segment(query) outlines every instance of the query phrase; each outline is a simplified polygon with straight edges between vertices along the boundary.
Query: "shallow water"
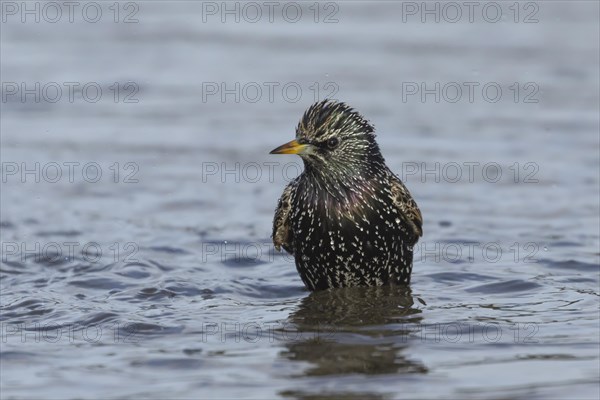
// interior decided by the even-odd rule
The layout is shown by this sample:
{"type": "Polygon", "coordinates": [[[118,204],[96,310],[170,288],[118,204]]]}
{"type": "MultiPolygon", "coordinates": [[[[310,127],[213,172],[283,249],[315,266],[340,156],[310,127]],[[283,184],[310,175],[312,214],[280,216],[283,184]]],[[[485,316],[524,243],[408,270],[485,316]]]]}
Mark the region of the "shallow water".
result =
{"type": "Polygon", "coordinates": [[[107,7],[100,22],[23,23],[9,15],[1,28],[3,96],[1,126],[2,188],[1,195],[1,389],[3,398],[440,398],[599,398],[599,243],[598,4],[594,2],[537,2],[536,23],[522,22],[534,9],[521,2],[518,24],[505,4],[501,21],[421,22],[420,15],[402,15],[402,4],[350,2],[320,10],[319,21],[333,11],[338,23],[315,23],[308,3],[302,3],[305,17],[294,24],[275,14],[275,22],[222,21],[194,2],[138,2],[137,23],[114,23],[107,7]],[[380,144],[389,166],[403,178],[424,213],[424,235],[416,250],[411,288],[344,289],[310,294],[303,287],[290,257],[273,251],[269,236],[274,206],[285,184],[303,168],[297,158],[268,156],[268,151],[293,137],[295,125],[308,104],[333,92],[366,115],[376,126],[380,144]],[[28,83],[98,83],[103,93],[97,103],[86,100],[80,90],[55,102],[10,94],[5,82],[28,83]],[[465,95],[453,103],[450,95],[407,95],[407,89],[425,82],[429,88],[450,83],[498,84],[504,91],[496,103],[476,91],[472,103],[465,95]],[[234,89],[236,84],[263,87],[263,96],[253,103],[251,91],[221,97],[205,92],[214,82],[234,89]],[[270,102],[265,82],[302,88],[298,101],[276,89],[270,102]],[[114,101],[114,82],[120,89],[118,102],[114,101]],[[139,102],[123,102],[128,93],[139,102]]]}

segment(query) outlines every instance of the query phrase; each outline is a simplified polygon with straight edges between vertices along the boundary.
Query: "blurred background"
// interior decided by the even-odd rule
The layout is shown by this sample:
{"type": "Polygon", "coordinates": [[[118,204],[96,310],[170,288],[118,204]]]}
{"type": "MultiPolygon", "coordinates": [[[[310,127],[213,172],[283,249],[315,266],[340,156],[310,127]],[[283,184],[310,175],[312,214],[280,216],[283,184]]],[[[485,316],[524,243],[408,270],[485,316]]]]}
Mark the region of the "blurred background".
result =
{"type": "Polygon", "coordinates": [[[1,110],[1,330],[2,398],[508,398],[598,398],[599,392],[599,102],[599,5],[592,1],[429,2],[202,2],[184,1],[2,2],[0,38],[1,110]],[[268,155],[269,150],[292,139],[303,110],[324,97],[345,101],[374,123],[384,158],[410,189],[424,216],[424,235],[416,250],[411,288],[341,290],[311,294],[304,289],[290,257],[273,251],[270,238],[273,210],[285,184],[303,170],[299,157],[268,155]]]}

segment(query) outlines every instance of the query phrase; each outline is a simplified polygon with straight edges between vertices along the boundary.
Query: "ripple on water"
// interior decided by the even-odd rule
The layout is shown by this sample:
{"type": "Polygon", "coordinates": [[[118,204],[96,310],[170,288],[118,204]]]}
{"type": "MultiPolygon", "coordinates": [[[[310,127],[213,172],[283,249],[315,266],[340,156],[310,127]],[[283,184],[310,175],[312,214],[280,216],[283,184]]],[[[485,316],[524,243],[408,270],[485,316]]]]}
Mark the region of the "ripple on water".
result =
{"type": "Polygon", "coordinates": [[[432,278],[436,281],[445,282],[457,282],[480,281],[488,281],[496,279],[495,277],[488,275],[483,275],[474,273],[456,272],[443,272],[441,273],[429,274],[428,277],[432,278]]]}
{"type": "Polygon", "coordinates": [[[581,242],[577,242],[562,240],[558,241],[555,241],[550,244],[551,247],[581,247],[582,245],[582,243],[581,242]]]}
{"type": "Polygon", "coordinates": [[[113,268],[113,272],[117,275],[128,278],[135,279],[143,279],[151,277],[153,274],[153,272],[156,273],[156,268],[147,264],[132,263],[113,268]]]}
{"type": "Polygon", "coordinates": [[[25,273],[25,264],[19,261],[3,260],[2,265],[2,267],[0,267],[0,273],[4,273],[17,275],[25,273]],[[8,267],[10,268],[6,268],[6,266],[8,267]]]}
{"type": "Polygon", "coordinates": [[[89,278],[82,280],[73,280],[69,282],[70,285],[82,288],[90,289],[103,290],[125,289],[130,287],[133,285],[124,283],[120,281],[108,278],[100,277],[94,278],[89,278]]]}
{"type": "Polygon", "coordinates": [[[57,231],[40,231],[36,233],[37,236],[42,237],[52,237],[56,236],[63,237],[74,237],[78,236],[82,234],[82,232],[77,230],[59,230],[57,231]]]}
{"type": "Polygon", "coordinates": [[[103,323],[107,323],[115,321],[119,319],[119,315],[115,313],[110,312],[106,312],[98,312],[84,318],[75,321],[75,324],[81,325],[85,327],[92,325],[95,325],[103,323]]]}
{"type": "Polygon", "coordinates": [[[29,299],[20,302],[16,302],[12,304],[9,304],[2,308],[4,312],[5,311],[13,310],[21,308],[34,309],[35,309],[44,305],[44,302],[40,300],[36,299],[29,299]]]}
{"type": "MultiPolygon", "coordinates": [[[[4,307],[2,307],[2,311],[0,319],[2,321],[10,321],[13,323],[18,320],[29,318],[36,316],[40,316],[52,313],[55,309],[48,307],[48,301],[44,301],[37,299],[29,299],[19,302],[15,302],[4,307]]],[[[54,301],[51,305],[55,305],[54,301]]]]}
{"type": "Polygon", "coordinates": [[[541,285],[537,283],[529,281],[521,280],[511,280],[486,284],[473,287],[466,289],[467,292],[476,293],[491,294],[495,294],[516,292],[531,291],[541,287],[541,285]]]}
{"type": "Polygon", "coordinates": [[[147,287],[149,288],[144,288],[138,291],[135,296],[137,299],[142,300],[154,301],[171,298],[175,297],[177,294],[169,290],[152,287],[147,287]]]}
{"type": "Polygon", "coordinates": [[[200,368],[204,366],[204,362],[202,360],[193,358],[146,358],[148,359],[135,360],[131,362],[131,366],[136,367],[142,367],[176,369],[180,369],[184,370],[191,369],[196,369],[200,368]]]}
{"type": "Polygon", "coordinates": [[[262,261],[258,259],[249,257],[235,257],[231,258],[227,258],[220,263],[228,267],[239,268],[246,268],[258,266],[262,265],[267,264],[267,261],[262,261]]]}
{"type": "Polygon", "coordinates": [[[245,283],[237,287],[236,293],[250,298],[259,299],[281,299],[298,297],[304,295],[307,291],[305,287],[299,283],[293,284],[271,284],[259,282],[260,283],[245,283]]]}
{"type": "Polygon", "coordinates": [[[0,228],[3,229],[11,229],[15,227],[15,225],[9,221],[0,221],[0,228]]]}
{"type": "Polygon", "coordinates": [[[183,326],[169,326],[156,324],[152,323],[138,322],[128,323],[126,328],[130,334],[137,337],[142,336],[149,337],[156,336],[160,336],[170,334],[177,334],[182,332],[184,328],[183,326]]]}
{"type": "Polygon", "coordinates": [[[19,351],[3,351],[1,352],[0,353],[0,360],[5,361],[26,361],[33,360],[37,357],[34,353],[19,351]]]}
{"type": "Polygon", "coordinates": [[[116,263],[111,266],[111,270],[115,275],[136,280],[141,280],[151,278],[157,278],[164,275],[164,272],[172,271],[175,268],[166,266],[153,260],[144,260],[144,261],[121,263],[116,263]]]}
{"type": "Polygon", "coordinates": [[[177,282],[173,283],[170,283],[164,288],[175,295],[191,297],[199,296],[204,298],[206,296],[211,296],[214,292],[209,289],[199,287],[195,284],[187,282],[177,282]]]}
{"type": "Polygon", "coordinates": [[[37,264],[47,267],[61,267],[72,263],[74,260],[73,258],[65,257],[63,253],[60,249],[56,249],[52,247],[50,247],[42,251],[31,255],[31,257],[25,254],[26,260],[32,259],[37,264]]]}
{"type": "Polygon", "coordinates": [[[156,252],[169,254],[172,255],[177,255],[190,254],[189,252],[183,249],[170,246],[154,246],[147,248],[149,249],[156,252]]]}
{"type": "Polygon", "coordinates": [[[113,265],[112,263],[105,264],[100,262],[93,263],[80,261],[75,259],[71,263],[61,266],[58,270],[61,272],[69,273],[69,275],[86,277],[94,273],[99,273],[104,274],[104,271],[110,271],[113,265]]]}
{"type": "Polygon", "coordinates": [[[539,261],[550,268],[562,269],[567,271],[571,271],[573,270],[583,272],[593,272],[597,273],[600,269],[600,264],[596,264],[583,262],[575,260],[555,261],[547,259],[543,259],[539,261]]]}

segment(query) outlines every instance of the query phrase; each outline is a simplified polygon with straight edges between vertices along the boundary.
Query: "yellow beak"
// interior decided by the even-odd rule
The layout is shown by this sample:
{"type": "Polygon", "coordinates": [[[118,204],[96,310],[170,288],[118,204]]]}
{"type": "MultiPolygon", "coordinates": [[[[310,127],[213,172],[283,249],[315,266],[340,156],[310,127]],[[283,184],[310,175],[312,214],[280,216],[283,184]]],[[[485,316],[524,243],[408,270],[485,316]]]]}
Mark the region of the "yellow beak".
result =
{"type": "Polygon", "coordinates": [[[306,149],[307,145],[298,143],[296,140],[293,140],[280,146],[271,151],[270,154],[300,154],[306,149]]]}

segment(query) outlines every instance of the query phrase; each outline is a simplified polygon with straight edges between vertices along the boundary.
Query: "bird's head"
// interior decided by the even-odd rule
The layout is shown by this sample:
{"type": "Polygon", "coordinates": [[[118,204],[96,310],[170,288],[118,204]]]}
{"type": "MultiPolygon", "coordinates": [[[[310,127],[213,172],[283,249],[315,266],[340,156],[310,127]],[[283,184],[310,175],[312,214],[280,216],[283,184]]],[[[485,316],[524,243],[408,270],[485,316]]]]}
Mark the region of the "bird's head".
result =
{"type": "Polygon", "coordinates": [[[316,173],[321,176],[330,177],[345,175],[362,175],[372,169],[385,163],[375,140],[374,127],[358,113],[344,103],[329,100],[325,100],[314,104],[305,112],[296,130],[296,139],[272,150],[270,154],[297,154],[303,159],[306,170],[316,173]]]}

